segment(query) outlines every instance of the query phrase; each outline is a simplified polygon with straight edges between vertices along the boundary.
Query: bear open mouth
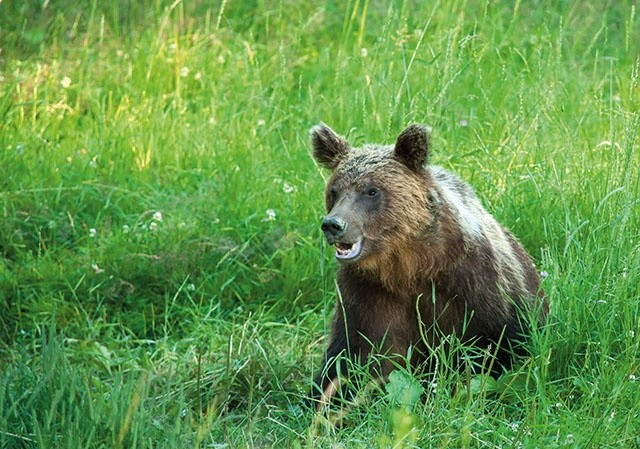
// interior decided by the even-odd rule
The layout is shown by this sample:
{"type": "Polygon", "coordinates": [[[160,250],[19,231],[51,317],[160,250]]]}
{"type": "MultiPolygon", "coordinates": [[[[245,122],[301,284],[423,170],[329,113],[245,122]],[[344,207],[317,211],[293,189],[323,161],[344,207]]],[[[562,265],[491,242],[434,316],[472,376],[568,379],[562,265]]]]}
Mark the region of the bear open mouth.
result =
{"type": "Polygon", "coordinates": [[[362,250],[362,240],[358,240],[358,241],[352,244],[348,243],[336,243],[335,258],[342,260],[349,260],[357,258],[360,254],[362,250]]]}

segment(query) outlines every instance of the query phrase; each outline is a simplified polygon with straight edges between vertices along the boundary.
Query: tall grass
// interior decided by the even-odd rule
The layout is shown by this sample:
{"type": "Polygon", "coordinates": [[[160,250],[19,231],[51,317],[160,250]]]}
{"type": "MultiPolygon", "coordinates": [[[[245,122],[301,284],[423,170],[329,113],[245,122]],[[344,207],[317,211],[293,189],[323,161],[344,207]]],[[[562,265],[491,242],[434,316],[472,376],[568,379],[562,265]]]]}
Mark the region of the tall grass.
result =
{"type": "Polygon", "coordinates": [[[278,2],[152,2],[0,2],[0,447],[434,447],[639,447],[640,378],[640,158],[638,132],[640,125],[640,24],[636,4],[626,1],[603,4],[576,2],[402,1],[278,2]],[[452,169],[471,182],[492,212],[517,234],[547,276],[543,284],[551,305],[550,324],[531,340],[533,356],[498,381],[443,370],[435,384],[417,384],[412,373],[402,371],[361,406],[346,412],[338,429],[299,407],[320,360],[334,297],[334,266],[317,226],[323,211],[323,174],[308,157],[307,129],[321,120],[347,135],[352,143],[390,141],[411,121],[434,127],[432,162],[452,169]]]}

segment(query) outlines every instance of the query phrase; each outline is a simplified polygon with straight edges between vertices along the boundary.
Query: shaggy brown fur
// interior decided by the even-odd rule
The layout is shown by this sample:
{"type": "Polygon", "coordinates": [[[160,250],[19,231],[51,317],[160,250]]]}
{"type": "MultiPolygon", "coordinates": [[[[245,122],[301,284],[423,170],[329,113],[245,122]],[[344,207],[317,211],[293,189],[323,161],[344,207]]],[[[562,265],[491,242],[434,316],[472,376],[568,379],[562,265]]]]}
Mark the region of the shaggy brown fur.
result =
{"type": "Polygon", "coordinates": [[[539,278],[530,258],[514,236],[494,219],[482,206],[471,188],[456,176],[438,167],[426,165],[429,147],[428,129],[414,124],[403,131],[393,146],[368,145],[352,149],[347,142],[323,123],[310,131],[314,158],[323,166],[333,170],[326,192],[327,215],[322,226],[329,243],[336,245],[336,257],[341,263],[338,275],[339,297],[334,316],[324,368],[316,380],[312,398],[327,401],[345,384],[341,376],[347,376],[346,356],[357,363],[367,363],[372,351],[390,356],[372,368],[375,376],[385,379],[392,369],[392,357],[404,357],[410,353],[412,366],[424,366],[430,358],[430,348],[439,344],[443,335],[454,334],[481,347],[499,345],[494,374],[510,364],[511,344],[519,342],[528,331],[518,311],[538,311],[542,320],[548,311],[539,287],[539,278]]]}

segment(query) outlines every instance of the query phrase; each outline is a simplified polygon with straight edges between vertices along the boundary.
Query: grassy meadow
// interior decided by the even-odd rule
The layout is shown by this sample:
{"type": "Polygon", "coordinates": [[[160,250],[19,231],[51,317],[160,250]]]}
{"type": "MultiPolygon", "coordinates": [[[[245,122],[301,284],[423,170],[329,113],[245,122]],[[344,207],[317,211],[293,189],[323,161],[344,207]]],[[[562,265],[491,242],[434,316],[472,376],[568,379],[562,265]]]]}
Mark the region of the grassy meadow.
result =
{"type": "Polygon", "coordinates": [[[478,1],[356,0],[319,2],[286,0],[5,1],[0,2],[0,448],[230,448],[245,447],[640,448],[640,10],[634,1],[478,1]],[[549,325],[530,340],[532,356],[497,381],[443,370],[429,387],[403,369],[360,406],[345,412],[342,426],[333,426],[300,406],[319,365],[335,297],[335,263],[319,229],[326,175],[309,157],[308,129],[322,120],[353,142],[391,142],[409,122],[433,126],[432,162],[457,172],[471,183],[489,209],[520,238],[546,276],[543,283],[551,308],[549,325]]]}

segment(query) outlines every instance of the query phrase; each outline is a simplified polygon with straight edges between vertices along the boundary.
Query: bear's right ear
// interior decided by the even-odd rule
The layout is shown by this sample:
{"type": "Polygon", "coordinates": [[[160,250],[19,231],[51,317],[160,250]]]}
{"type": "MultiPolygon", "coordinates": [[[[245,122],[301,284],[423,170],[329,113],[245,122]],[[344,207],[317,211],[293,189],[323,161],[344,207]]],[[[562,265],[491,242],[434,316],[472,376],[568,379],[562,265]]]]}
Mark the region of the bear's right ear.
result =
{"type": "Polygon", "coordinates": [[[344,139],[339,136],[329,127],[323,123],[319,124],[310,130],[310,134],[314,159],[323,167],[334,170],[340,162],[349,151],[349,145],[344,139]]]}

